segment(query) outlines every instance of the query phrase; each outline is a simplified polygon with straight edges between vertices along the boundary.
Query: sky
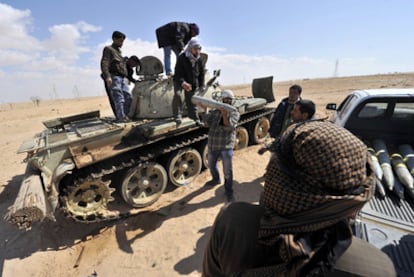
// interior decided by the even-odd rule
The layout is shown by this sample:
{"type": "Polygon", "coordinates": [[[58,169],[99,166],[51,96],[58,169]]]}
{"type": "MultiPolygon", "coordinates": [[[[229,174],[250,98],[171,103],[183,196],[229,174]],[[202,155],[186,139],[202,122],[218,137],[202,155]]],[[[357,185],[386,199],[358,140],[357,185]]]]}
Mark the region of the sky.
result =
{"type": "Polygon", "coordinates": [[[253,78],[273,76],[275,81],[298,80],[308,78],[321,78],[379,74],[399,72],[414,72],[414,16],[414,0],[296,0],[216,1],[185,1],[67,0],[16,0],[8,1],[0,0],[0,103],[24,102],[39,99],[73,98],[105,95],[103,83],[100,77],[100,62],[103,46],[111,44],[111,35],[114,30],[122,31],[127,37],[121,50],[124,56],[136,55],[140,58],[150,55],[163,59],[163,51],[157,47],[155,29],[171,21],[194,22],[200,26],[199,40],[203,47],[202,51],[210,55],[206,66],[210,72],[221,68],[220,85],[250,84],[253,78]]]}

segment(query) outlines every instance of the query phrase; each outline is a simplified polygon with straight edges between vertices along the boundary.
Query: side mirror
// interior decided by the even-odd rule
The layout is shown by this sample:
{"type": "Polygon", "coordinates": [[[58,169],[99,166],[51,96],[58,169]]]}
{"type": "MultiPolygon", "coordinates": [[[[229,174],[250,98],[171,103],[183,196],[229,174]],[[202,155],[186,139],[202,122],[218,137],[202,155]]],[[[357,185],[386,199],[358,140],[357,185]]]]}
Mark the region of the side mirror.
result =
{"type": "Polygon", "coordinates": [[[329,103],[326,105],[326,109],[328,110],[332,110],[336,111],[337,108],[336,103],[329,103]]]}

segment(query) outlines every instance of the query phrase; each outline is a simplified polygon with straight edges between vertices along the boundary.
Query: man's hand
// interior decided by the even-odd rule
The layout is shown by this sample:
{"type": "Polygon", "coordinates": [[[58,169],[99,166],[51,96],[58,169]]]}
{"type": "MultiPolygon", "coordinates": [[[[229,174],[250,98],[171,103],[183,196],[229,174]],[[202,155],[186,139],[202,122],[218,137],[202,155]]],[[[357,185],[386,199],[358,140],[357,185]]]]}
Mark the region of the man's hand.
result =
{"type": "Polygon", "coordinates": [[[112,79],[113,78],[109,77],[105,80],[107,85],[109,88],[112,84],[112,79]]]}
{"type": "Polygon", "coordinates": [[[183,82],[182,87],[186,92],[190,92],[192,89],[192,85],[186,82],[183,82]]]}
{"type": "Polygon", "coordinates": [[[197,103],[197,107],[198,105],[201,109],[206,110],[208,108],[207,105],[205,105],[201,103],[197,103]]]}
{"type": "Polygon", "coordinates": [[[220,111],[221,111],[223,117],[226,118],[228,117],[228,112],[224,107],[220,107],[220,111]]]}

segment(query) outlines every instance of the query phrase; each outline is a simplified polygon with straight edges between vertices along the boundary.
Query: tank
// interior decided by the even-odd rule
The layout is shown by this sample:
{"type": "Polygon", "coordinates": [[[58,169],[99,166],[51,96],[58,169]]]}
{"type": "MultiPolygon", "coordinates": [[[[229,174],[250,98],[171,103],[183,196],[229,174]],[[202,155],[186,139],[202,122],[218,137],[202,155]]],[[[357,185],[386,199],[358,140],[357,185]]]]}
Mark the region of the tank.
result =
{"type": "MultiPolygon", "coordinates": [[[[56,213],[61,210],[74,220],[86,223],[117,219],[135,214],[150,206],[160,198],[168,185],[179,186],[189,185],[198,174],[207,167],[207,145],[208,129],[197,125],[191,118],[183,117],[182,123],[177,126],[172,116],[173,82],[171,78],[162,78],[163,66],[158,58],[151,56],[141,58],[141,66],[136,72],[138,79],[132,91],[133,100],[129,115],[131,122],[117,123],[114,117],[101,117],[99,111],[92,111],[44,121],[45,129],[21,145],[17,153],[26,153],[27,168],[18,194],[4,219],[22,229],[30,229],[33,223],[47,219],[55,220],[56,213]]],[[[272,86],[273,76],[253,80],[251,97],[236,97],[234,106],[241,114],[237,129],[236,150],[255,144],[263,142],[267,135],[269,127],[269,118],[274,109],[267,104],[274,101],[272,86]]],[[[221,101],[221,88],[217,80],[221,70],[215,70],[211,77],[206,70],[206,90],[196,93],[197,98],[218,105],[221,101]]],[[[203,55],[203,61],[207,62],[207,55],[203,55]]],[[[199,110],[201,118],[204,111],[199,110]]]]}

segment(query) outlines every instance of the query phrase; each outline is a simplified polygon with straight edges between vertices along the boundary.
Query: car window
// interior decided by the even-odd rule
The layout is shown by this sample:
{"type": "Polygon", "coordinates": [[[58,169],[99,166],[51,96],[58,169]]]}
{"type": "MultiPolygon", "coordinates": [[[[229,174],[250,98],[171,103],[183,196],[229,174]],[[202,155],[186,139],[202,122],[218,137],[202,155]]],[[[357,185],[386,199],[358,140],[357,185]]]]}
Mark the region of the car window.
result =
{"type": "Polygon", "coordinates": [[[372,118],[384,116],[387,108],[388,103],[374,102],[370,103],[368,103],[360,110],[358,114],[358,118],[372,118]]]}
{"type": "Polygon", "coordinates": [[[351,95],[345,99],[340,105],[338,108],[338,117],[341,118],[342,118],[342,116],[347,114],[348,110],[353,106],[353,104],[357,99],[357,97],[353,95],[351,95]]]}
{"type": "Polygon", "coordinates": [[[396,103],[393,114],[392,113],[392,118],[406,120],[414,120],[414,103],[396,103]]]}

